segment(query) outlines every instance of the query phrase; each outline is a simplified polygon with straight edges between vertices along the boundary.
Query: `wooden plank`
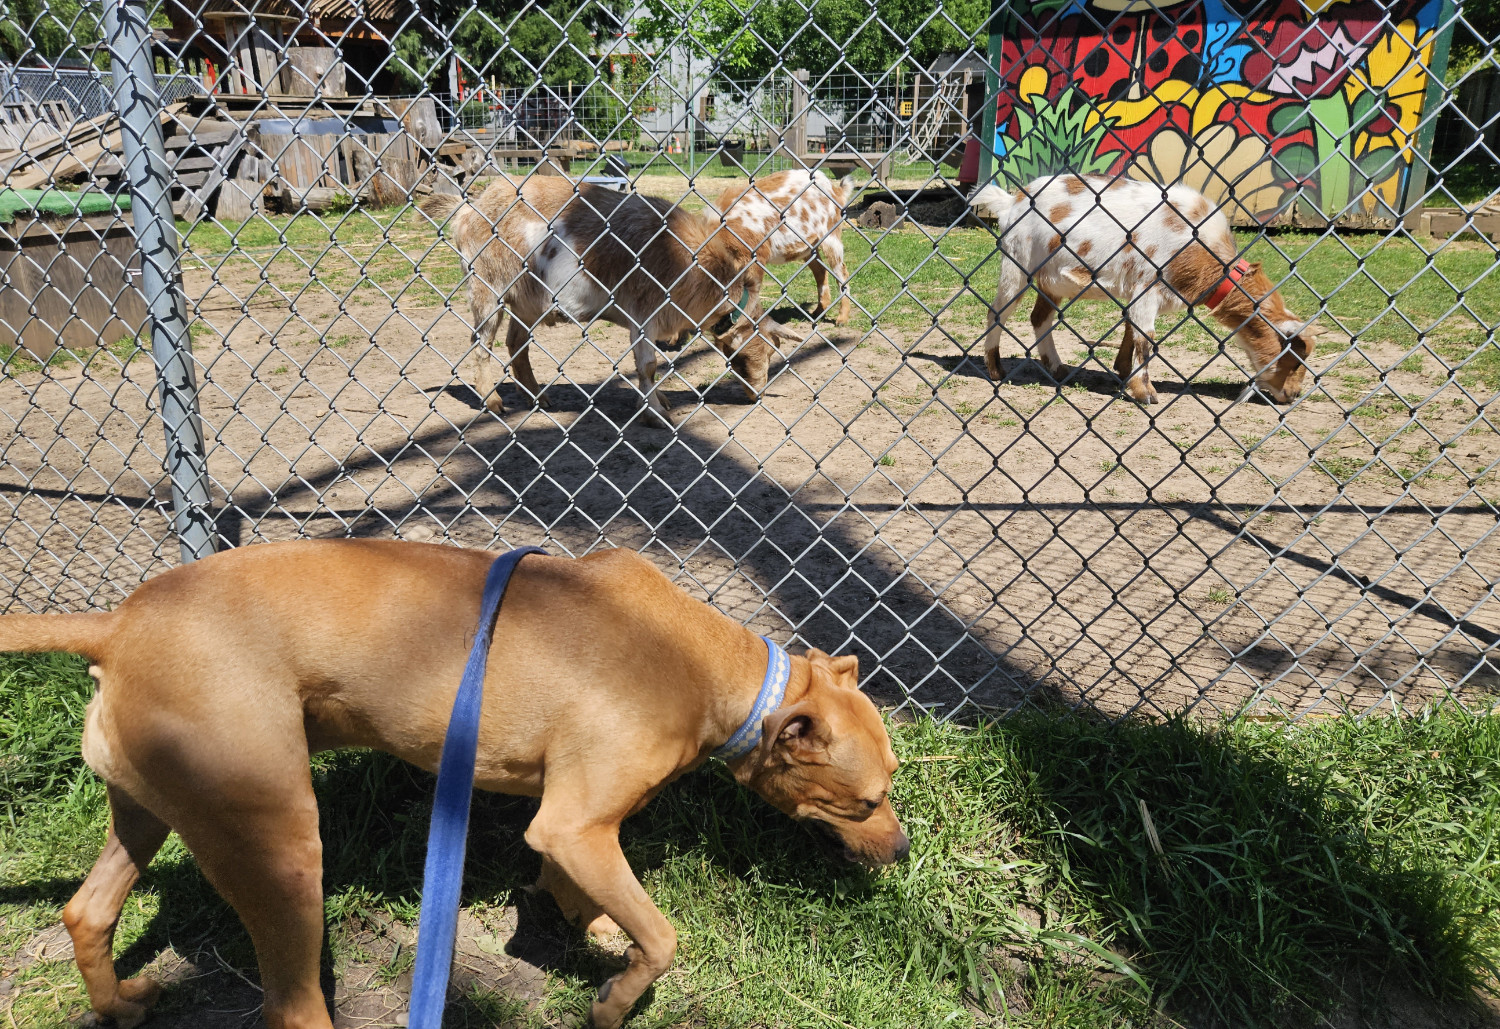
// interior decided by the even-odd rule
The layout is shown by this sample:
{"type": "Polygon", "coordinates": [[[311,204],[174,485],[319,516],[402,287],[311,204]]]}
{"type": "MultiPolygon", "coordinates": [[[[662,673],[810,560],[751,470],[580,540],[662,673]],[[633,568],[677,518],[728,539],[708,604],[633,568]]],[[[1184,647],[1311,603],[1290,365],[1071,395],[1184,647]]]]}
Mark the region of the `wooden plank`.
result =
{"type": "Polygon", "coordinates": [[[196,203],[189,205],[185,216],[188,221],[196,221],[214,200],[216,192],[220,191],[225,182],[229,168],[245,143],[243,137],[223,148],[216,156],[221,161],[206,174],[205,182],[196,191],[196,203]]]}
{"type": "Polygon", "coordinates": [[[209,147],[225,144],[242,135],[242,131],[237,126],[228,129],[204,131],[194,131],[191,135],[185,134],[168,137],[165,141],[165,147],[168,151],[185,149],[190,146],[209,147]]]}
{"type": "Polygon", "coordinates": [[[191,172],[209,170],[219,165],[219,160],[216,155],[220,148],[216,148],[213,152],[196,156],[179,158],[172,166],[174,171],[180,175],[191,172]]]}
{"type": "Polygon", "coordinates": [[[126,269],[140,264],[138,248],[127,220],[115,218],[105,232],[66,232],[58,236],[46,222],[17,223],[18,245],[0,250],[0,267],[9,277],[9,288],[0,291],[0,321],[13,332],[15,341],[42,360],[59,347],[88,348],[107,344],[139,332],[147,318],[144,300],[126,269]]]}

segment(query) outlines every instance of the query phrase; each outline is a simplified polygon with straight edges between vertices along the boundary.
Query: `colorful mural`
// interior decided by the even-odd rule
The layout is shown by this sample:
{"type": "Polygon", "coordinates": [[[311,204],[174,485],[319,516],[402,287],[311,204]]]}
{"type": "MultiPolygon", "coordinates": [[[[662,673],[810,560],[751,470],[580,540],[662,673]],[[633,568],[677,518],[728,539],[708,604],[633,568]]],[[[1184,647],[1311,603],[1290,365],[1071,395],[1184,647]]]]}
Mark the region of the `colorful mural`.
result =
{"type": "Polygon", "coordinates": [[[1409,180],[1428,83],[1441,80],[1447,47],[1437,28],[1447,0],[1023,0],[1007,6],[1001,34],[991,39],[991,60],[999,75],[997,108],[993,113],[995,174],[1015,184],[1058,170],[1086,170],[1189,185],[1225,203],[1234,220],[1249,223],[1291,217],[1312,222],[1336,216],[1354,222],[1395,218],[1409,180]]]}

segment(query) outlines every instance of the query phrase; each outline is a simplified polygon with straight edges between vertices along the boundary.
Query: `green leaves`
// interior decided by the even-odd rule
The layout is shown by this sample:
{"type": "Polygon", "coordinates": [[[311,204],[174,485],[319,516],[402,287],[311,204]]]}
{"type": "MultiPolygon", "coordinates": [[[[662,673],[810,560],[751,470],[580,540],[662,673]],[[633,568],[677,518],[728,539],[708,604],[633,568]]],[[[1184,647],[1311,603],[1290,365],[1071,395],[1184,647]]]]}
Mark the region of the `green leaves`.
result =
{"type": "Polygon", "coordinates": [[[1076,87],[1069,87],[1053,102],[1040,95],[1033,97],[1031,112],[1018,105],[1014,111],[1020,138],[1002,159],[1000,169],[1002,175],[1014,186],[1024,185],[1041,177],[1069,172],[1080,174],[1106,173],[1124,152],[1119,150],[1099,150],[1109,129],[1116,119],[1100,118],[1091,130],[1084,127],[1094,107],[1076,87]]]}
{"type": "Polygon", "coordinates": [[[645,16],[635,24],[641,38],[660,40],[664,48],[680,40],[698,57],[713,57],[728,78],[760,77],[780,65],[786,69],[807,68],[815,78],[839,67],[864,69],[872,81],[906,61],[922,67],[944,51],[964,51],[980,36],[989,11],[984,0],[954,0],[934,15],[932,4],[909,0],[751,0],[645,0],[641,9],[645,16]]]}

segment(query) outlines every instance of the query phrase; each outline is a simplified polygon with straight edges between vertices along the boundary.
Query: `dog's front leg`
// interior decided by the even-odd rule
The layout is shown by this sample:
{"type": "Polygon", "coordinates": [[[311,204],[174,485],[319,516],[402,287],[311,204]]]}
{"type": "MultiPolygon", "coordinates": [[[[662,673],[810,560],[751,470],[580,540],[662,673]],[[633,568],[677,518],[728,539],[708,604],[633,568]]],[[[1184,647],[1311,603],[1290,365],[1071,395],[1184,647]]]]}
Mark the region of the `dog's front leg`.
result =
{"type": "MultiPolygon", "coordinates": [[[[577,820],[584,807],[571,802],[549,804],[547,796],[526,834],[527,843],[544,857],[544,872],[549,862],[582,894],[623,929],[633,942],[627,953],[629,967],[601,985],[590,1013],[594,1029],[616,1029],[644,991],[668,969],[675,955],[677,938],[674,928],[648,898],[619,847],[618,819],[606,824],[582,824],[577,820]]],[[[593,905],[580,913],[593,913],[593,905]]]]}
{"type": "Polygon", "coordinates": [[[602,907],[579,888],[556,863],[544,857],[541,873],[534,889],[547,891],[553,898],[564,918],[596,937],[606,937],[621,930],[619,926],[604,912],[602,907]]]}

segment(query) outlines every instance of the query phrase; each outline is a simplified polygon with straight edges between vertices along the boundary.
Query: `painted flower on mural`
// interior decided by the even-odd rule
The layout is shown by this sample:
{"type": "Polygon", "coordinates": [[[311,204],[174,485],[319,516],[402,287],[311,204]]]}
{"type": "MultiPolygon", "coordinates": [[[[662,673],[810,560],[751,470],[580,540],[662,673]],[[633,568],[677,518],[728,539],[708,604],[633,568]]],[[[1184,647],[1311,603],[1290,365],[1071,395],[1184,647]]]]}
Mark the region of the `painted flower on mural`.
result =
{"type": "Polygon", "coordinates": [[[1240,218],[1254,210],[1261,221],[1298,202],[1306,217],[1389,216],[1398,206],[1425,97],[1436,23],[1443,0],[1043,0],[1044,14],[1028,21],[1023,0],[1019,0],[1001,49],[996,155],[1027,145],[1018,112],[1074,88],[1095,105],[1081,129],[1101,135],[1097,154],[1115,154],[1112,174],[1125,170],[1163,181],[1182,181],[1229,201],[1240,218]]]}
{"type": "Polygon", "coordinates": [[[1246,221],[1268,220],[1280,212],[1285,188],[1274,161],[1268,156],[1264,142],[1252,136],[1240,138],[1232,125],[1217,124],[1192,137],[1177,131],[1158,132],[1152,139],[1148,151],[1136,156],[1129,169],[1132,178],[1167,184],[1180,183],[1221,201],[1232,219],[1246,221]]]}
{"type": "Polygon", "coordinates": [[[1086,97],[1075,87],[1069,87],[1053,102],[1040,91],[1028,95],[1030,109],[1019,106],[1015,109],[1018,138],[1001,159],[1000,170],[1004,179],[1013,186],[1024,185],[1044,176],[1062,173],[1098,174],[1107,172],[1124,152],[1103,149],[1102,144],[1110,122],[1091,116],[1094,112],[1086,97]]]}

